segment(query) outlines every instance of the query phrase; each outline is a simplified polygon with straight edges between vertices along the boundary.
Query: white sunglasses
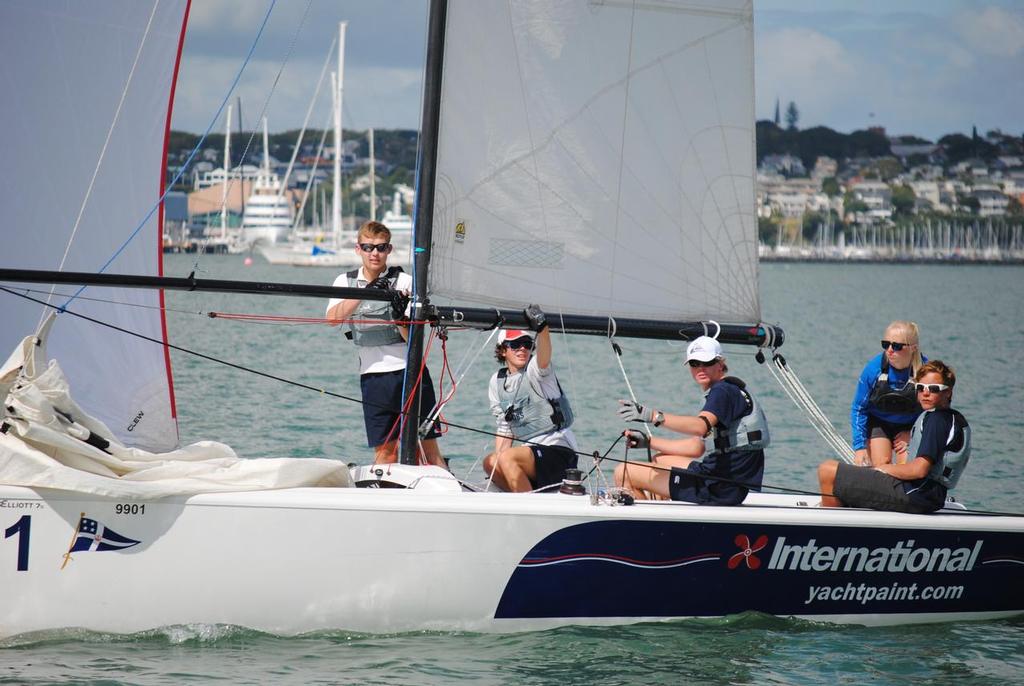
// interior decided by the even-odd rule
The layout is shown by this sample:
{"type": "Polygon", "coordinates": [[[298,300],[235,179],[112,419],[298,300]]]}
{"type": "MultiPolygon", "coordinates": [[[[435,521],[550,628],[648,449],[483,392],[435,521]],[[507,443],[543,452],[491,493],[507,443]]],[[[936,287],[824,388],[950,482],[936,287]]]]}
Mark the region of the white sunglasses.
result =
{"type": "Polygon", "coordinates": [[[930,393],[938,393],[947,390],[950,386],[943,384],[930,384],[916,383],[915,388],[918,393],[922,392],[926,390],[930,393]]]}

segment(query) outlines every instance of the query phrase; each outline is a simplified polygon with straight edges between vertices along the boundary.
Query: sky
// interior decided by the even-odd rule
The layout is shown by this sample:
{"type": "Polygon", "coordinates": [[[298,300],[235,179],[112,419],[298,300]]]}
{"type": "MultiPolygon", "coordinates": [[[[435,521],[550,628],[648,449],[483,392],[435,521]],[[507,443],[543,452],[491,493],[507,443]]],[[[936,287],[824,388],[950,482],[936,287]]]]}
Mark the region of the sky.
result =
{"type": "MultiPolygon", "coordinates": [[[[1024,135],[1024,0],[754,0],[756,112],[759,119],[772,119],[777,99],[783,112],[790,101],[797,105],[800,129],[821,125],[845,132],[882,125],[890,135],[914,134],[933,141],[947,133],[996,130],[1024,135]]],[[[251,129],[265,110],[271,132],[301,127],[339,21],[347,21],[344,77],[343,124],[346,129],[419,127],[426,26],[426,0],[276,0],[262,36],[231,99],[241,96],[244,129],[251,129]]],[[[202,133],[209,127],[272,4],[270,0],[193,0],[172,122],[173,129],[202,133]]],[[[310,124],[320,129],[329,109],[323,94],[310,124]]],[[[214,125],[215,131],[223,131],[223,116],[214,125]]]]}

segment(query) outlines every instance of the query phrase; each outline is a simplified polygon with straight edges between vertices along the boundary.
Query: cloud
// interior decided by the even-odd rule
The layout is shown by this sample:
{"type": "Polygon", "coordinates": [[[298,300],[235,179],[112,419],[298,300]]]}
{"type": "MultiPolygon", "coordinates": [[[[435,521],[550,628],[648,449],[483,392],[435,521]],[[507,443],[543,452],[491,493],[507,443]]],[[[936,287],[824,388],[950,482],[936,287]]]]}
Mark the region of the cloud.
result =
{"type": "Polygon", "coordinates": [[[800,109],[802,126],[810,121],[823,122],[830,103],[841,97],[852,81],[858,77],[859,69],[856,58],[845,50],[840,42],[819,32],[805,28],[786,28],[759,34],[756,47],[756,75],[758,111],[765,118],[778,97],[784,107],[788,101],[795,101],[800,109]]]}
{"type": "Polygon", "coordinates": [[[962,36],[971,48],[981,53],[998,57],[1013,58],[1024,52],[1024,13],[1008,11],[999,7],[990,6],[979,12],[966,12],[959,15],[956,23],[962,36]]]}

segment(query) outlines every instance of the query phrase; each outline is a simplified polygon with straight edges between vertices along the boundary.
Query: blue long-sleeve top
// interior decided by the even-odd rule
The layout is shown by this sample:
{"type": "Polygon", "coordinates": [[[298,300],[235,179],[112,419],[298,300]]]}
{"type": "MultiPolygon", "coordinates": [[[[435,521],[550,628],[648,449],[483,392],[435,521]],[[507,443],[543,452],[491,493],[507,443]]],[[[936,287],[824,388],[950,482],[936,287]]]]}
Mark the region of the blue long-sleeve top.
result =
{"type": "MultiPolygon", "coordinates": [[[[851,407],[852,448],[856,450],[865,449],[867,441],[867,421],[869,415],[890,423],[912,425],[920,412],[907,413],[903,414],[883,412],[868,401],[881,372],[883,359],[885,354],[883,351],[871,359],[866,365],[860,375],[851,407]]],[[[909,381],[912,373],[911,367],[902,370],[898,370],[889,365],[888,376],[890,387],[899,388],[909,381]]]]}

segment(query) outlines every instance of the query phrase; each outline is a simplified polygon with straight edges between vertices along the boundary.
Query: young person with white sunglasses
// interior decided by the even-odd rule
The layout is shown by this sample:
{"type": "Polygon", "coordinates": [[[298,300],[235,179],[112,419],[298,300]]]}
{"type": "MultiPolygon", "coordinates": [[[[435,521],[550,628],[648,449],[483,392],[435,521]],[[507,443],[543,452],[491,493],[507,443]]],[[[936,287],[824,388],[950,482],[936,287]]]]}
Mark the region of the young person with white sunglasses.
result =
{"type": "Polygon", "coordinates": [[[931,513],[943,507],[948,491],[955,487],[970,458],[970,428],[962,414],[950,407],[956,379],[954,370],[937,359],[924,364],[918,371],[914,388],[923,411],[913,425],[908,442],[897,441],[896,450],[904,459],[869,468],[829,460],[819,465],[818,474],[823,507],[864,507],[873,509],[915,513],[931,513]]]}

